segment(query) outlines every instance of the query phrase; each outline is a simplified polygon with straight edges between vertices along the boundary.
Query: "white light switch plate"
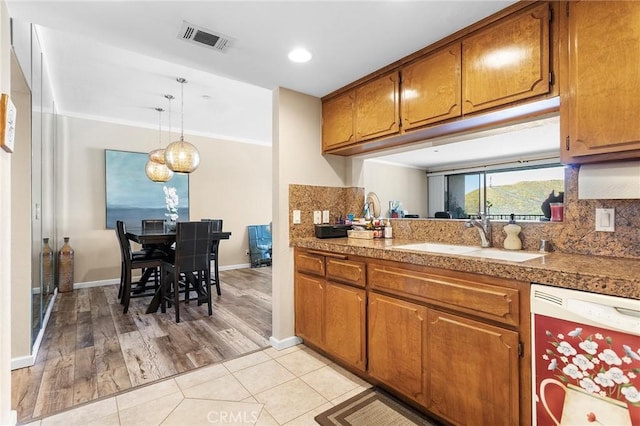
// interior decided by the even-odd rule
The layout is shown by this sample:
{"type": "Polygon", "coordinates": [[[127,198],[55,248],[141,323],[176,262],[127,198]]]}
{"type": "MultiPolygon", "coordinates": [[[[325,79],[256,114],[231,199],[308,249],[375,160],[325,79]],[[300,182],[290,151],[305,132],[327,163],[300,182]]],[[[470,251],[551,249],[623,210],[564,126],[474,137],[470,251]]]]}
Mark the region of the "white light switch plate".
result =
{"type": "Polygon", "coordinates": [[[595,229],[596,231],[611,232],[615,232],[615,209],[611,208],[606,209],[604,208],[596,208],[596,220],[595,229]]]}
{"type": "Polygon", "coordinates": [[[293,224],[300,224],[301,222],[301,211],[299,210],[293,210],[293,224]]]}
{"type": "Polygon", "coordinates": [[[315,224],[321,224],[322,222],[321,211],[314,211],[313,222],[315,224]]]}
{"type": "Polygon", "coordinates": [[[328,224],[330,221],[330,219],[329,210],[324,210],[322,213],[322,221],[324,224],[328,224]]]}

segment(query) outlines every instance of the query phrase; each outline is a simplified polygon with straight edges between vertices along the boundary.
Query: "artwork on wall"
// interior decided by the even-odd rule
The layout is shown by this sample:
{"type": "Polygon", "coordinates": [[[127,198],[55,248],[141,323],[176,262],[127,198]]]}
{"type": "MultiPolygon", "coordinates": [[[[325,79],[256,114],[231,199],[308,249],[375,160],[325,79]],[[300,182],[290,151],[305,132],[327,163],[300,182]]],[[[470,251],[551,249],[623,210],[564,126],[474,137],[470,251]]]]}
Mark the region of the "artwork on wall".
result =
{"type": "Polygon", "coordinates": [[[140,228],[142,219],[168,219],[167,215],[169,211],[166,202],[164,187],[175,188],[178,199],[178,221],[189,221],[189,179],[187,174],[176,173],[170,181],[163,183],[151,181],[145,174],[145,165],[149,156],[145,153],[132,152],[113,150],[105,150],[106,192],[106,229],[114,229],[116,220],[123,220],[126,226],[132,228],[140,228]]]}
{"type": "Polygon", "coordinates": [[[17,111],[8,94],[4,93],[0,96],[0,146],[6,151],[10,153],[14,151],[15,129],[17,111]]]}

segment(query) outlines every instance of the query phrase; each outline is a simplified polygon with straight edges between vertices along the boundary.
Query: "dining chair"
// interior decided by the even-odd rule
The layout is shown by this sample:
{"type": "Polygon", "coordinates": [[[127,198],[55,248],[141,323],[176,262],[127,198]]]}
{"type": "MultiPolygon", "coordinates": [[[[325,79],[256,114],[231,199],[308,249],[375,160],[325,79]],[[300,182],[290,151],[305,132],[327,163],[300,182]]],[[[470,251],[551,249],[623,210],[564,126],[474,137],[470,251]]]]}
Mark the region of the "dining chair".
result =
{"type": "MultiPolygon", "coordinates": [[[[160,219],[143,219],[141,222],[141,228],[143,232],[155,231],[160,232],[164,232],[164,220],[160,219]]],[[[158,245],[152,244],[143,244],[142,247],[143,250],[154,250],[159,249],[158,245]]]]}
{"type": "Polygon", "coordinates": [[[207,221],[199,222],[178,222],[176,229],[176,243],[173,259],[169,258],[162,263],[161,282],[161,312],[166,312],[166,305],[174,304],[176,323],[180,322],[180,285],[184,283],[184,302],[189,303],[192,291],[196,292],[198,305],[208,303],[208,314],[212,316],[212,308],[210,278],[211,230],[212,223],[207,221]]]}
{"type": "Polygon", "coordinates": [[[138,284],[138,288],[146,286],[146,279],[132,283],[132,270],[141,269],[143,278],[148,275],[144,272],[150,268],[157,270],[161,267],[163,261],[166,257],[165,253],[154,251],[150,252],[144,251],[132,251],[130,242],[126,235],[125,225],[123,221],[116,221],[116,231],[120,247],[121,255],[121,276],[119,292],[119,296],[121,303],[124,307],[124,313],[128,313],[129,302],[132,297],[141,297],[153,295],[159,288],[160,282],[158,273],[154,275],[154,284],[153,293],[144,292],[140,292],[132,288],[133,284],[138,284]]]}
{"type": "MultiPolygon", "coordinates": [[[[210,258],[210,261],[213,262],[213,269],[212,273],[211,284],[216,286],[217,295],[220,296],[221,294],[221,290],[219,276],[218,249],[219,251],[220,240],[219,239],[212,241],[212,246],[210,258]]],[[[222,232],[223,226],[223,219],[202,219],[202,221],[208,221],[212,223],[212,227],[211,232],[222,232]]]]}
{"type": "Polygon", "coordinates": [[[141,222],[143,232],[144,231],[164,231],[164,220],[160,219],[143,219],[141,222]]]}

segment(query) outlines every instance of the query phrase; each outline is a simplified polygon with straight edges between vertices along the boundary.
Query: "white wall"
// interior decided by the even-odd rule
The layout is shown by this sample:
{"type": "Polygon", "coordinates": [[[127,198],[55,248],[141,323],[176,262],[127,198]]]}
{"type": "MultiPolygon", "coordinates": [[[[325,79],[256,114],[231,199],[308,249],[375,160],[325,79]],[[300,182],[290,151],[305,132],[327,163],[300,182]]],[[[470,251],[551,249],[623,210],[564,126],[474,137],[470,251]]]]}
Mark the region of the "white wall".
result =
{"type": "MultiPolygon", "coordinates": [[[[0,148],[0,424],[16,424],[15,412],[11,412],[11,288],[10,283],[11,269],[11,155],[0,148]]],[[[0,1],[0,93],[11,93],[10,80],[10,40],[9,15],[4,1],[0,1]]]]}
{"type": "Polygon", "coordinates": [[[335,156],[322,156],[321,151],[321,99],[282,88],[274,90],[273,159],[273,209],[273,248],[274,256],[272,273],[273,293],[272,299],[273,315],[273,335],[271,341],[274,346],[285,346],[294,340],[293,251],[289,244],[289,233],[288,190],[290,184],[298,184],[341,187],[346,186],[347,159],[335,156]]]}
{"type": "Polygon", "coordinates": [[[11,249],[12,258],[11,281],[12,292],[11,296],[12,316],[12,358],[28,356],[31,352],[32,342],[32,284],[38,288],[39,280],[32,280],[33,261],[32,250],[32,239],[31,188],[32,184],[31,149],[31,96],[25,77],[13,56],[11,75],[12,86],[11,93],[17,112],[16,135],[16,148],[12,156],[11,203],[12,224],[11,249]]]}
{"type": "MultiPolygon", "coordinates": [[[[120,254],[114,229],[105,229],[105,149],[145,152],[158,147],[158,130],[142,128],[70,117],[60,117],[63,138],[60,142],[60,183],[58,204],[61,221],[58,235],[71,237],[70,243],[75,251],[74,282],[79,283],[120,278],[120,254]]],[[[220,244],[220,266],[248,265],[250,258],[244,254],[248,244],[247,226],[254,224],[268,224],[271,220],[271,148],[266,146],[224,141],[186,135],[185,139],[194,144],[200,152],[201,158],[200,168],[190,175],[190,220],[199,220],[203,218],[223,218],[224,230],[232,232],[231,239],[220,244]]],[[[168,141],[168,134],[162,139],[168,141]]]]}
{"type": "Polygon", "coordinates": [[[381,204],[381,215],[389,218],[389,201],[401,201],[402,210],[406,210],[411,214],[418,214],[422,217],[427,217],[428,213],[427,203],[428,197],[428,184],[425,170],[399,166],[372,160],[366,160],[363,167],[365,195],[373,191],[378,197],[381,204]]]}

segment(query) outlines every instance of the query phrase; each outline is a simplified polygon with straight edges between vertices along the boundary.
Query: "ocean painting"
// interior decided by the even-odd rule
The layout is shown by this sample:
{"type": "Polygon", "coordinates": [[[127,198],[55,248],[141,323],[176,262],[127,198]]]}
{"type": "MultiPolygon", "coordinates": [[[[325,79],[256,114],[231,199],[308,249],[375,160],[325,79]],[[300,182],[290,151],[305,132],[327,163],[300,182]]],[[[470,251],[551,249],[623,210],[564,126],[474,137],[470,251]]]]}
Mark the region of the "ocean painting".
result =
{"type": "Polygon", "coordinates": [[[164,213],[168,213],[165,200],[164,186],[175,187],[178,195],[178,221],[189,221],[189,185],[188,175],[175,173],[169,182],[153,182],[146,176],[145,166],[149,156],[145,153],[132,152],[113,150],[105,150],[106,190],[106,229],[115,229],[115,221],[123,220],[127,228],[140,228],[142,219],[167,219],[164,213]]]}

